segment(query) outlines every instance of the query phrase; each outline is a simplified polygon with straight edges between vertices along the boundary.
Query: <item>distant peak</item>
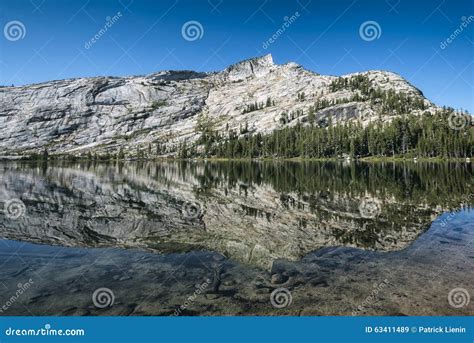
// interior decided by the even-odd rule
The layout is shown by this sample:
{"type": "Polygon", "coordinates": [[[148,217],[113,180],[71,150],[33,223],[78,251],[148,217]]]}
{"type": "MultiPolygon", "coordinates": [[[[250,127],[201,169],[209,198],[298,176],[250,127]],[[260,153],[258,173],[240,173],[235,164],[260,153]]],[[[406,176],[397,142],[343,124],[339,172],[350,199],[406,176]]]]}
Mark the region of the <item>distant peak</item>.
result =
{"type": "Polygon", "coordinates": [[[271,53],[263,56],[249,59],[241,61],[228,67],[225,71],[228,75],[231,80],[243,79],[250,76],[261,76],[266,74],[275,66],[271,53]]]}
{"type": "Polygon", "coordinates": [[[236,66],[238,65],[251,63],[254,64],[264,65],[273,66],[274,64],[273,59],[271,54],[266,54],[268,55],[265,55],[248,59],[238,62],[232,66],[236,66]]]}
{"type": "Polygon", "coordinates": [[[269,52],[269,54],[259,57],[254,58],[262,63],[266,63],[272,65],[274,64],[272,55],[269,52]]]}

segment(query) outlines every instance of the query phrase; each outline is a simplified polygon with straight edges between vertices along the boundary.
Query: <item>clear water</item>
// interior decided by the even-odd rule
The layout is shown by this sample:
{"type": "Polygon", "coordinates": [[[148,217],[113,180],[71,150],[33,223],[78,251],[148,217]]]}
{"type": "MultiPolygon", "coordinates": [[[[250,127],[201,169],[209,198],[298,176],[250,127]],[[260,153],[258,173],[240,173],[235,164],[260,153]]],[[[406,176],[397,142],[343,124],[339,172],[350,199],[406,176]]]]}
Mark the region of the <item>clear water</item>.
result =
{"type": "Polygon", "coordinates": [[[0,162],[0,195],[4,211],[13,204],[25,205],[0,213],[0,315],[473,315],[473,303],[453,308],[448,301],[448,292],[458,287],[469,291],[474,279],[474,228],[472,164],[289,162],[142,162],[110,163],[74,162],[36,163],[0,162]],[[109,288],[115,298],[112,305],[101,309],[94,304],[93,295],[98,288],[109,288]],[[283,287],[292,299],[282,306],[275,306],[273,292],[283,287]]]}

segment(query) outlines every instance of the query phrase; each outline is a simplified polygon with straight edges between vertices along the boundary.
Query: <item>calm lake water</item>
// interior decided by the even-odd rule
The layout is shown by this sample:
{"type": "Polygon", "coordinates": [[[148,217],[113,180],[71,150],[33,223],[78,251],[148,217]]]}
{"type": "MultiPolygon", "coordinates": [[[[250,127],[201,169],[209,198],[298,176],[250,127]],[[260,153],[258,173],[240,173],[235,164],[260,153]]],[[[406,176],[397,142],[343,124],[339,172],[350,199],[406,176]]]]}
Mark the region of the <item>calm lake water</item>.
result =
{"type": "Polygon", "coordinates": [[[473,301],[466,303],[466,296],[474,296],[474,215],[473,164],[293,162],[48,162],[0,162],[0,311],[1,315],[474,315],[473,301]]]}

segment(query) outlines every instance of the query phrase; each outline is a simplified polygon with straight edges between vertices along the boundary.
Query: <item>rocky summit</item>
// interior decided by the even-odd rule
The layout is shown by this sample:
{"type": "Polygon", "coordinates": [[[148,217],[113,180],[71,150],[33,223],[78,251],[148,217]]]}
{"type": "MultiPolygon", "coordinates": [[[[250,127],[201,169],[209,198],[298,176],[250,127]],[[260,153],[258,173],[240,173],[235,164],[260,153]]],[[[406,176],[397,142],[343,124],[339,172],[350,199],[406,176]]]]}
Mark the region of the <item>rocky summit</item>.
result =
{"type": "Polygon", "coordinates": [[[397,74],[384,71],[371,71],[346,75],[340,77],[319,75],[291,62],[283,65],[274,64],[271,54],[237,63],[220,72],[207,73],[188,71],[163,71],[146,76],[126,77],[101,77],[70,79],[16,87],[0,87],[0,156],[23,157],[43,153],[72,156],[123,154],[123,156],[149,155],[158,156],[175,156],[181,143],[199,144],[200,133],[197,127],[204,116],[223,137],[232,133],[241,135],[271,132],[276,129],[309,123],[308,116],[319,126],[344,122],[357,121],[364,125],[374,120],[389,121],[400,114],[383,112],[380,98],[363,96],[360,87],[354,87],[354,80],[364,81],[371,91],[400,94],[422,105],[408,110],[413,115],[436,111],[437,107],[423,97],[422,93],[397,74]]]}

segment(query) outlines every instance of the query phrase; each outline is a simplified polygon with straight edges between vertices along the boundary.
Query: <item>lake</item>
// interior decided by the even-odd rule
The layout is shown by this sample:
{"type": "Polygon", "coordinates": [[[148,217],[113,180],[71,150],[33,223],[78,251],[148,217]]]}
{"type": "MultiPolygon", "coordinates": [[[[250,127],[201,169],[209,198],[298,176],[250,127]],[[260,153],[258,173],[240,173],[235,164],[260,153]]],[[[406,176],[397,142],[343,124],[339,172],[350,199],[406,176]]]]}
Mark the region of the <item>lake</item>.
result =
{"type": "Polygon", "coordinates": [[[474,220],[473,163],[404,163],[251,161],[75,162],[48,161],[44,162],[0,162],[0,289],[0,315],[473,315],[473,303],[466,303],[474,281],[474,220]]]}

